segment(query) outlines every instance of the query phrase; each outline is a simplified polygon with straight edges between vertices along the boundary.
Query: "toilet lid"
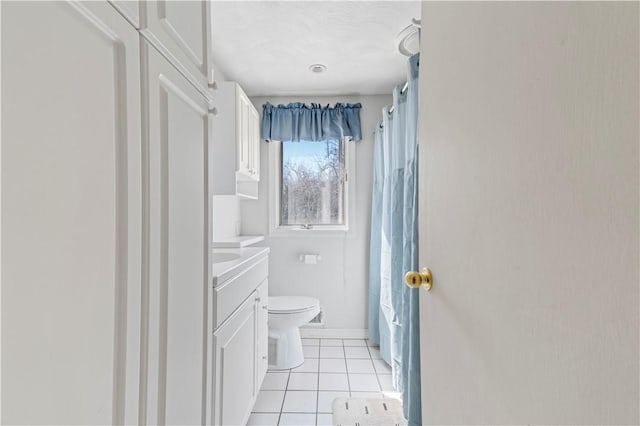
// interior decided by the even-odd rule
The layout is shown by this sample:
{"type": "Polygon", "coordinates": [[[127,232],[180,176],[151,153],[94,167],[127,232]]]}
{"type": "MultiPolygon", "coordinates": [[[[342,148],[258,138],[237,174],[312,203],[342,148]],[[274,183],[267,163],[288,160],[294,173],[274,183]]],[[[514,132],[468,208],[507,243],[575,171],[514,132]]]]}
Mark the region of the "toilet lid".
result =
{"type": "Polygon", "coordinates": [[[292,313],[309,310],[319,307],[319,302],[316,298],[297,296],[276,296],[274,297],[269,297],[268,302],[268,311],[274,313],[292,313]]]}

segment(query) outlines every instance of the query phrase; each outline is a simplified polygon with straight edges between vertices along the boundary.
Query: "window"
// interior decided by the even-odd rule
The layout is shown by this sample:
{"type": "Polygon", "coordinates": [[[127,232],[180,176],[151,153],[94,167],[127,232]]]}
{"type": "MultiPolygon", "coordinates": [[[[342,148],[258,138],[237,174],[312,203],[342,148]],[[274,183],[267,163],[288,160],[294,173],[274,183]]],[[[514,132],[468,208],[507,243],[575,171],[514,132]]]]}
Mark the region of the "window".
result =
{"type": "Polygon", "coordinates": [[[329,140],[317,142],[283,142],[279,144],[278,154],[277,198],[278,202],[277,227],[296,230],[305,229],[338,230],[346,230],[347,220],[347,143],[343,140],[329,140]]]}

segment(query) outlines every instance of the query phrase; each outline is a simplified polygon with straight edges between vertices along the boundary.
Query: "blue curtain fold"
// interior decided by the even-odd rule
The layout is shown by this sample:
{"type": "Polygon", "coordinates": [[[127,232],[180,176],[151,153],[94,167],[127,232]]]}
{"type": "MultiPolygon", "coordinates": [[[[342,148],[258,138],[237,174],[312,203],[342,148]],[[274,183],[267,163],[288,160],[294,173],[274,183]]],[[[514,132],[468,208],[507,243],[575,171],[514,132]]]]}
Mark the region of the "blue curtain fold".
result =
{"type": "Polygon", "coordinates": [[[262,131],[262,138],[268,141],[315,141],[338,140],[347,137],[355,141],[362,140],[360,116],[361,104],[346,104],[338,103],[333,107],[313,103],[309,106],[298,102],[284,105],[275,106],[269,103],[263,104],[262,131]]]}
{"type": "Polygon", "coordinates": [[[370,339],[375,343],[379,343],[382,358],[391,365],[393,385],[402,395],[404,413],[410,425],[421,425],[421,406],[418,289],[411,289],[404,284],[404,273],[409,270],[416,270],[418,266],[418,207],[417,164],[418,142],[418,77],[419,55],[414,55],[409,59],[408,90],[403,94],[399,85],[393,90],[393,113],[389,115],[389,107],[383,108],[383,118],[376,131],[374,151],[374,175],[371,230],[369,320],[370,339]]]}
{"type": "Polygon", "coordinates": [[[381,227],[382,197],[384,178],[383,161],[383,125],[380,121],[375,129],[374,146],[374,155],[372,197],[371,225],[370,234],[369,281],[369,340],[373,343],[381,346],[381,354],[388,364],[390,363],[389,340],[389,327],[382,327],[387,323],[380,320],[383,315],[380,300],[381,266],[381,227]]]}

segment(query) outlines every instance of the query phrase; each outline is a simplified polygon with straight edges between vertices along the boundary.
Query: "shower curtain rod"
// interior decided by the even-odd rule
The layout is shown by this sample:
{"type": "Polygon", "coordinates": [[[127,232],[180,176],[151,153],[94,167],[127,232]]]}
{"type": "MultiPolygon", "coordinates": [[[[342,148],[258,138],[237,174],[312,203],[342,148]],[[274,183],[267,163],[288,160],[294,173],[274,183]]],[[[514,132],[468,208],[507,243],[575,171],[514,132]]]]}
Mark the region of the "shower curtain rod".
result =
{"type": "MultiPolygon", "coordinates": [[[[402,88],[400,92],[402,94],[403,94],[407,91],[408,87],[408,82],[405,82],[405,83],[402,88]]],[[[391,114],[392,114],[394,110],[394,106],[391,106],[388,113],[391,114]]]]}

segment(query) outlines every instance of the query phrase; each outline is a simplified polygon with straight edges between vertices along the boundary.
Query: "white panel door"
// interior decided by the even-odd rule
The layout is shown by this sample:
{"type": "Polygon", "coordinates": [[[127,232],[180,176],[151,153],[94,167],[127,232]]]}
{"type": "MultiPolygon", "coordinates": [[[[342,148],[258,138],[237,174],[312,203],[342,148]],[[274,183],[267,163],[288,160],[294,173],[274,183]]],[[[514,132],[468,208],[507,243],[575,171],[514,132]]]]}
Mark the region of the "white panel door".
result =
{"type": "Polygon", "coordinates": [[[118,424],[137,422],[139,373],[141,244],[139,39],[135,29],[107,3],[29,2],[2,2],[2,424],[118,424]]]}
{"type": "Polygon", "coordinates": [[[142,28],[142,34],[155,44],[159,44],[167,51],[163,53],[171,56],[174,63],[196,80],[203,88],[207,87],[209,82],[213,82],[213,75],[209,76],[210,41],[207,36],[207,31],[209,18],[207,14],[208,8],[205,1],[199,0],[176,1],[172,0],[145,1],[145,22],[142,28]]]}
{"type": "Polygon", "coordinates": [[[420,266],[430,267],[435,277],[432,292],[420,291],[423,424],[639,424],[638,358],[639,343],[638,306],[639,258],[638,85],[638,3],[507,3],[470,3],[424,2],[422,6],[422,34],[420,84],[420,266]]]}
{"type": "Polygon", "coordinates": [[[210,136],[210,127],[207,100],[152,47],[145,42],[143,52],[148,61],[147,74],[149,131],[148,135],[149,195],[149,269],[148,379],[146,419],[147,424],[204,424],[206,415],[206,375],[208,287],[210,272],[209,251],[209,206],[210,174],[208,163],[210,136]]]}
{"type": "Polygon", "coordinates": [[[241,425],[246,424],[257,394],[256,383],[256,329],[257,293],[253,292],[237,310],[215,332],[213,336],[213,349],[214,375],[215,379],[213,400],[214,402],[213,425],[241,425]]]}

